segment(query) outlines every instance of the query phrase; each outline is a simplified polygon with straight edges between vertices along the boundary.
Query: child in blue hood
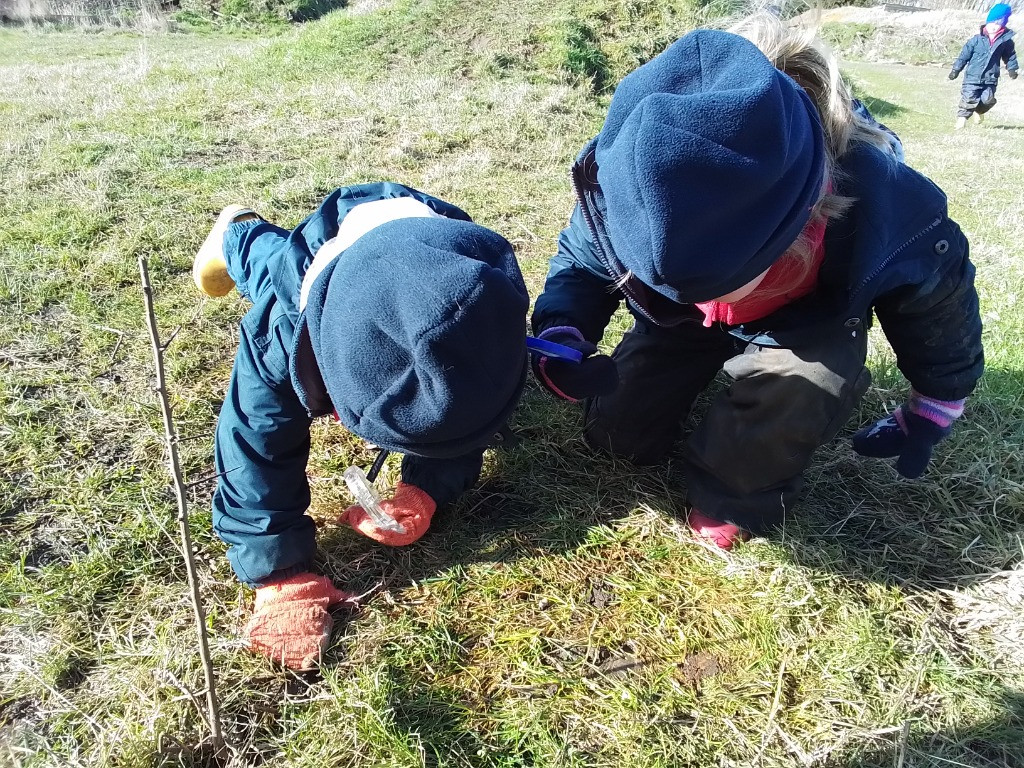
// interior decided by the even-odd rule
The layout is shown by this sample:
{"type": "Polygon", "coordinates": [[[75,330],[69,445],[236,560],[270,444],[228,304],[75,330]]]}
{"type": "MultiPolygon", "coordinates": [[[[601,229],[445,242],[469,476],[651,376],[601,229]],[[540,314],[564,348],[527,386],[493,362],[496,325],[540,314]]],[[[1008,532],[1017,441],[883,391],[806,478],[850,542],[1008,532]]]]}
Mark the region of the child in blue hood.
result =
{"type": "Polygon", "coordinates": [[[404,454],[401,483],[382,507],[406,529],[402,535],[377,528],[360,507],[349,508],[340,518],[364,534],[391,545],[409,544],[424,533],[436,508],[454,500],[478,480],[484,448],[504,425],[519,400],[526,377],[525,317],[529,299],[511,245],[499,235],[476,224],[458,207],[396,183],[374,183],[338,189],[292,231],[282,230],[241,206],[225,208],[198,254],[192,271],[198,287],[209,295],[224,295],[233,286],[254,304],[241,322],[237,357],[217,426],[214,455],[220,479],[213,499],[215,531],[230,547],[227,555],[239,579],[256,588],[255,612],[245,631],[251,648],[298,670],[315,664],[329,637],[332,623],[328,608],[346,597],[328,578],[311,572],[316,539],[306,472],[312,418],[332,414],[355,434],[383,449],[404,454]]]}
{"type": "Polygon", "coordinates": [[[981,322],[966,238],[947,215],[945,195],[932,182],[894,159],[892,137],[876,123],[857,116],[833,63],[804,36],[763,15],[729,32],[701,30],[685,36],[625,78],[616,89],[601,133],[583,149],[572,170],[577,203],[531,317],[535,334],[579,349],[589,356],[579,365],[543,357],[534,364],[537,376],[552,392],[566,399],[584,401],[585,435],[591,445],[641,464],[657,462],[673,447],[696,398],[723,367],[730,381],[688,439],[683,456],[693,530],[722,549],[783,523],[797,499],[802,475],[817,448],[837,435],[870,382],[866,361],[868,325],[877,317],[912,388],[903,407],[853,436],[855,450],[870,457],[897,457],[896,470],[910,478],[922,474],[936,444],[948,434],[982,372],[981,322]],[[624,300],[635,321],[610,357],[596,353],[610,316],[624,300]]]}
{"type": "Polygon", "coordinates": [[[957,120],[955,128],[962,129],[972,114],[977,116],[978,122],[983,122],[984,116],[996,103],[995,96],[1001,65],[1005,64],[1009,78],[1016,79],[1018,75],[1018,66],[1013,39],[1015,34],[1007,26],[1012,7],[1002,2],[992,7],[978,34],[967,41],[949,73],[949,79],[954,80],[965,70],[957,120]]]}

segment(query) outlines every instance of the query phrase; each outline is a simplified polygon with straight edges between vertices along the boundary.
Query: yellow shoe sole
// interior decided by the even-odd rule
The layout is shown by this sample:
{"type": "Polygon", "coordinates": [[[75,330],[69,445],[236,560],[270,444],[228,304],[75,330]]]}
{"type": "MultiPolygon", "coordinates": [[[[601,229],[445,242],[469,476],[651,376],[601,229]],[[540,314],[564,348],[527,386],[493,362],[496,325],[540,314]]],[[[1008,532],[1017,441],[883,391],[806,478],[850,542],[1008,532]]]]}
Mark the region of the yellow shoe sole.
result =
{"type": "Polygon", "coordinates": [[[192,272],[194,281],[200,291],[211,297],[222,297],[231,291],[235,284],[228,272],[223,253],[223,243],[224,235],[229,225],[244,216],[259,217],[249,209],[239,205],[230,205],[222,210],[208,235],[195,257],[192,272]]]}

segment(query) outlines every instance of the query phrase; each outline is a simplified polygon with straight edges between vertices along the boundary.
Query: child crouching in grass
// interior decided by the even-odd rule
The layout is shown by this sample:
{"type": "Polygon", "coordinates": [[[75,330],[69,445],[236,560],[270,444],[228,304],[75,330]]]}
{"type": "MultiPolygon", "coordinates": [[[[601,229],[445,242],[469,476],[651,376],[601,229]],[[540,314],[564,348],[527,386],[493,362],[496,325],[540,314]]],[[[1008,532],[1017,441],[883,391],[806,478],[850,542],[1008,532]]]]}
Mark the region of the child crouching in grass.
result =
{"type": "Polygon", "coordinates": [[[291,232],[237,205],[225,208],[197,255],[192,273],[199,288],[212,297],[226,294],[233,286],[254,304],[241,322],[238,352],[216,429],[215,457],[219,480],[213,501],[213,528],[230,547],[227,555],[239,580],[256,588],[254,613],[244,631],[251,649],[295,669],[306,669],[317,663],[333,628],[329,607],[347,598],[327,577],[312,572],[316,527],[306,512],[311,500],[306,473],[312,418],[333,414],[353,433],[383,449],[403,453],[402,480],[382,508],[405,529],[401,534],[379,528],[359,506],[346,509],[340,519],[367,536],[390,545],[406,545],[424,535],[437,508],[456,499],[479,479],[484,449],[517,405],[526,377],[525,315],[529,299],[511,245],[499,235],[475,223],[458,207],[393,182],[339,188],[291,232]]]}
{"type": "Polygon", "coordinates": [[[723,368],[730,380],[687,441],[682,461],[687,483],[689,524],[697,535],[722,548],[781,525],[791,513],[813,453],[842,429],[871,380],[865,365],[868,327],[876,316],[911,387],[904,406],[853,436],[854,449],[869,457],[897,457],[896,470],[909,478],[923,474],[935,445],[948,435],[982,372],[981,322],[967,240],[947,214],[946,197],[931,181],[896,160],[892,138],[875,122],[857,116],[834,61],[818,50],[810,37],[762,14],[729,31],[698,30],[685,36],[619,83],[600,134],[583,149],[572,170],[577,206],[563,233],[531,321],[541,338],[575,346],[588,357],[578,365],[542,358],[534,365],[538,378],[555,395],[584,404],[584,435],[592,446],[641,464],[658,463],[672,449],[695,400],[723,368]],[[609,358],[596,352],[611,315],[624,300],[635,321],[609,358]]]}

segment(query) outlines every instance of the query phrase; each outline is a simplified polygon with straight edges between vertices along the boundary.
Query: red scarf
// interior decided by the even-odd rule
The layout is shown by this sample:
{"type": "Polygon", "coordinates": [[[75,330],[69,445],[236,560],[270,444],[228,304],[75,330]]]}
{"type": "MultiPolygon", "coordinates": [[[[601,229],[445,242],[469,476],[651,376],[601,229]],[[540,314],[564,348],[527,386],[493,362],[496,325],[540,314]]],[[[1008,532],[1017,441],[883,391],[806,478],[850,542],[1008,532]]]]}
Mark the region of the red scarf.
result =
{"type": "Polygon", "coordinates": [[[712,301],[695,304],[705,314],[704,327],[710,327],[718,321],[727,325],[738,325],[765,317],[785,305],[811,292],[816,284],[819,271],[824,258],[824,239],[826,224],[825,217],[819,217],[813,222],[808,224],[803,233],[808,236],[813,248],[812,264],[800,281],[794,282],[800,266],[792,257],[785,255],[774,263],[756,289],[746,297],[731,303],[712,301]]]}

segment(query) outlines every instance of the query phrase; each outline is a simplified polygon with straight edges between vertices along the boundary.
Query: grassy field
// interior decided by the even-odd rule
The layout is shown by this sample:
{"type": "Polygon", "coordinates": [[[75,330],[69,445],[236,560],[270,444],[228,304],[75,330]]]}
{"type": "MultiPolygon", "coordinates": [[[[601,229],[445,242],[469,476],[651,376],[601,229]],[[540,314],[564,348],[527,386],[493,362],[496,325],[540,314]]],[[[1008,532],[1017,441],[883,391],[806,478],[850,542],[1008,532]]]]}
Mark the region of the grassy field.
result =
{"type": "MultiPolygon", "coordinates": [[[[530,387],[514,422],[523,444],[489,456],[482,484],[437,518],[430,534],[411,548],[387,550],[331,522],[347,502],[339,471],[366,452],[334,424],[316,424],[310,467],[323,568],[342,588],[369,593],[361,613],[339,619],[322,674],[288,675],[240,649],[238,633],[252,596],[235,582],[209,521],[210,482],[194,485],[192,521],[231,755],[215,761],[203,747],[202,681],[151,379],[136,256],[149,256],[164,336],[180,328],[167,357],[188,480],[201,480],[212,472],[212,428],[229,373],[242,299],[200,300],[189,276],[191,258],[221,206],[242,201],[283,226],[295,224],[338,184],[393,178],[452,201],[514,242],[534,296],[572,200],[567,171],[576,151],[601,123],[613,82],[701,17],[685,4],[554,0],[502,4],[464,0],[369,1],[272,37],[125,33],[35,33],[0,29],[0,589],[0,764],[32,766],[823,766],[1024,766],[1024,273],[1016,242],[1024,228],[1024,85],[1006,80],[987,125],[952,133],[957,90],[940,68],[850,63],[846,72],[875,113],[904,136],[909,162],[939,182],[972,243],[983,304],[988,371],[962,422],[923,480],[902,482],[889,465],[851,454],[848,432],[900,403],[906,392],[883,337],[874,336],[870,363],[876,382],[845,434],[822,450],[808,477],[806,499],[783,533],[725,554],[695,544],[679,521],[685,493],[676,461],[647,472],[592,454],[580,439],[578,414],[530,387]]],[[[628,323],[619,317],[609,347],[628,323]]]]}

